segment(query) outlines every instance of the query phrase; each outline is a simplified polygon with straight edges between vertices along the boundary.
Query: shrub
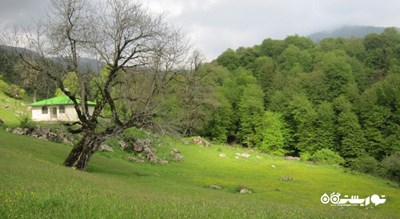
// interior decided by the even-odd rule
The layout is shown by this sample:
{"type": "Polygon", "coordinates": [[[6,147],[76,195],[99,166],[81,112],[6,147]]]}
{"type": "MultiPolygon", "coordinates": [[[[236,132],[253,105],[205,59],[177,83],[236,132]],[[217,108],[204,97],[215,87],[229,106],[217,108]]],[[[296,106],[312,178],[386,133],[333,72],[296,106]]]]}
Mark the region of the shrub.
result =
{"type": "Polygon", "coordinates": [[[325,164],[342,164],[344,161],[344,159],[337,153],[328,149],[321,149],[316,152],[310,157],[310,161],[312,161],[316,163],[325,164]]]}
{"type": "Polygon", "coordinates": [[[362,156],[353,160],[351,169],[364,173],[374,174],[377,172],[378,168],[378,161],[374,158],[370,156],[364,155],[366,156],[362,156]]]}
{"type": "Polygon", "coordinates": [[[385,176],[390,179],[393,180],[400,182],[400,152],[396,152],[390,156],[385,158],[386,159],[382,160],[381,165],[383,167],[385,176]]]}
{"type": "Polygon", "coordinates": [[[20,118],[20,122],[19,127],[23,128],[27,128],[30,129],[34,127],[34,124],[30,116],[26,115],[25,115],[20,118]]]}
{"type": "Polygon", "coordinates": [[[302,152],[300,155],[300,159],[303,161],[309,161],[311,157],[311,154],[308,152],[302,152]]]}

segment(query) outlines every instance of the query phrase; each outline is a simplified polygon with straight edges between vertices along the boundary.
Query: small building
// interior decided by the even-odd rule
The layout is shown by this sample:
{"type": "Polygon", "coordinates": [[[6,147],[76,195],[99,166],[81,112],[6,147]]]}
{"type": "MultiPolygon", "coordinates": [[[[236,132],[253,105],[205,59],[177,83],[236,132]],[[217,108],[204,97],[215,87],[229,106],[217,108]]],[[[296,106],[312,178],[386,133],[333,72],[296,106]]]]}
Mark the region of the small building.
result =
{"type": "MultiPolygon", "coordinates": [[[[43,100],[30,104],[31,109],[32,113],[32,120],[35,121],[79,121],[78,115],[75,110],[73,102],[70,100],[68,96],[58,96],[53,98],[43,100]]],[[[89,114],[92,114],[96,103],[94,102],[88,101],[89,114]]],[[[78,103],[80,102],[78,99],[78,103]]]]}

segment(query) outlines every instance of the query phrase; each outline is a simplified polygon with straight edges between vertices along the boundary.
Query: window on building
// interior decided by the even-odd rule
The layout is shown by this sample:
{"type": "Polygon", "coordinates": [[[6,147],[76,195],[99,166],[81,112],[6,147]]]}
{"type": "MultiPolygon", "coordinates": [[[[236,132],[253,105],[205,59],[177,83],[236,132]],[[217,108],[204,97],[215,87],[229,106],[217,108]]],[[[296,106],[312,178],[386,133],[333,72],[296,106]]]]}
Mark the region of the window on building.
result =
{"type": "Polygon", "coordinates": [[[65,113],[65,107],[63,106],[59,106],[59,111],[60,115],[61,113],[65,113]]]}
{"type": "Polygon", "coordinates": [[[48,107],[47,106],[43,106],[42,109],[42,114],[48,114],[48,107]]]}

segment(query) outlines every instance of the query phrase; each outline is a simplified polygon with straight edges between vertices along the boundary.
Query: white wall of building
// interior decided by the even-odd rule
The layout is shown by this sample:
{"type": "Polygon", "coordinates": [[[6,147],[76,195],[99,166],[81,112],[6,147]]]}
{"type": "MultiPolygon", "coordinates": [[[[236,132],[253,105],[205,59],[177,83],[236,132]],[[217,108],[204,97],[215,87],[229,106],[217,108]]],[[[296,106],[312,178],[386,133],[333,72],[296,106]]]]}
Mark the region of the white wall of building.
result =
{"type": "MultiPolygon", "coordinates": [[[[73,106],[74,105],[68,105],[63,107],[65,107],[65,112],[63,113],[60,112],[60,106],[47,106],[48,110],[47,109],[47,114],[43,114],[42,111],[42,107],[31,107],[32,115],[32,120],[35,121],[77,121],[79,120],[76,112],[73,106]],[[53,113],[53,108],[56,108],[56,113],[53,113]]],[[[92,114],[94,109],[94,107],[93,106],[89,106],[89,113],[92,114]]]]}

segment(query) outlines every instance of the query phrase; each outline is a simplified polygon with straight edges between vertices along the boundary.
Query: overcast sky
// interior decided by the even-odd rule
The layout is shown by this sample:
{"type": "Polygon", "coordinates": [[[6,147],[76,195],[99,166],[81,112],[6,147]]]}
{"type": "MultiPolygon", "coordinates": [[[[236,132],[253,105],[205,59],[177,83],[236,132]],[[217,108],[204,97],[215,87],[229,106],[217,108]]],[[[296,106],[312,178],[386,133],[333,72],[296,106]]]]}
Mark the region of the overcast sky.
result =
{"type": "MultiPolygon", "coordinates": [[[[147,0],[143,0],[144,5],[158,13],[165,12],[169,21],[174,23],[181,28],[191,40],[195,47],[201,50],[210,62],[229,47],[235,49],[241,46],[251,46],[261,43],[264,38],[282,39],[292,34],[306,35],[323,30],[327,30],[346,25],[400,26],[400,0],[384,0],[380,1],[374,0],[147,0]]],[[[49,6],[49,0],[0,0],[0,21],[2,25],[26,22],[43,17],[49,6]]]]}

